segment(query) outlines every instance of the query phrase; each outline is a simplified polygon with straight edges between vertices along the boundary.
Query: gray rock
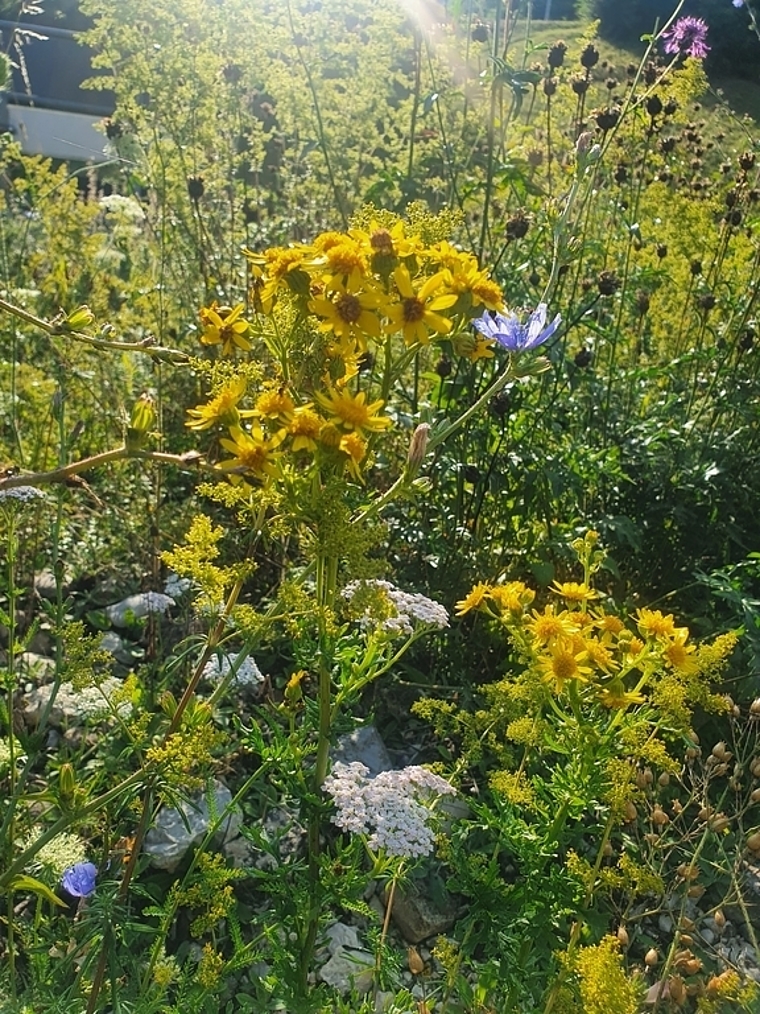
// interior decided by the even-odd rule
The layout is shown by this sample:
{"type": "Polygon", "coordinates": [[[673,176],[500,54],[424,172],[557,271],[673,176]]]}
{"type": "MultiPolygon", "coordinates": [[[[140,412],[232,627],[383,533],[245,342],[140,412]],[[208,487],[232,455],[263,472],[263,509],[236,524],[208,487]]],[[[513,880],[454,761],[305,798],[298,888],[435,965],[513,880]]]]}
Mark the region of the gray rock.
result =
{"type": "Polygon", "coordinates": [[[125,642],[119,635],[112,631],[108,631],[102,635],[100,642],[100,648],[110,652],[118,662],[124,665],[131,665],[134,661],[134,657],[127,647],[125,642]]]}
{"type": "MultiPolygon", "coordinates": [[[[402,889],[397,885],[392,904],[392,919],[407,942],[415,944],[435,935],[442,934],[452,927],[459,913],[459,906],[454,897],[444,891],[440,901],[433,901],[432,892],[425,889],[425,881],[409,881],[402,889]]],[[[388,903],[388,892],[385,892],[385,902],[388,903]]],[[[442,893],[437,889],[436,894],[442,893]]]]}
{"type": "Polygon", "coordinates": [[[374,726],[370,725],[364,725],[351,732],[340,737],[331,754],[332,763],[339,762],[346,763],[361,762],[368,768],[372,776],[390,770],[394,767],[385,744],[374,726]]]}
{"type": "MultiPolygon", "coordinates": [[[[42,598],[49,600],[55,600],[57,592],[57,583],[55,574],[52,570],[46,569],[35,575],[34,582],[34,587],[38,595],[42,598]]],[[[62,584],[62,590],[65,595],[69,583],[65,575],[62,584]]]]}
{"type": "MultiPolygon", "coordinates": [[[[206,793],[198,793],[182,803],[179,808],[164,806],[159,810],[154,826],[147,832],[142,849],[150,858],[151,866],[171,872],[177,867],[189,849],[200,842],[206,835],[212,823],[222,815],[232,801],[232,794],[226,786],[217,781],[213,788],[214,808],[214,818],[210,812],[206,793]]],[[[222,821],[215,836],[223,845],[238,834],[242,818],[239,810],[235,807],[222,821]]]]}
{"type": "Polygon", "coordinates": [[[106,613],[113,626],[124,627],[151,614],[162,614],[171,606],[175,604],[174,599],[164,594],[150,591],[142,592],[127,597],[119,602],[107,607],[106,613]]]}
{"type": "Polygon", "coordinates": [[[355,989],[360,994],[368,992],[373,983],[375,961],[372,954],[363,950],[341,948],[318,970],[318,978],[343,994],[355,989]]]}
{"type": "Polygon", "coordinates": [[[55,659],[29,651],[19,655],[17,661],[20,671],[26,675],[40,681],[50,680],[54,678],[56,667],[55,659]]]}

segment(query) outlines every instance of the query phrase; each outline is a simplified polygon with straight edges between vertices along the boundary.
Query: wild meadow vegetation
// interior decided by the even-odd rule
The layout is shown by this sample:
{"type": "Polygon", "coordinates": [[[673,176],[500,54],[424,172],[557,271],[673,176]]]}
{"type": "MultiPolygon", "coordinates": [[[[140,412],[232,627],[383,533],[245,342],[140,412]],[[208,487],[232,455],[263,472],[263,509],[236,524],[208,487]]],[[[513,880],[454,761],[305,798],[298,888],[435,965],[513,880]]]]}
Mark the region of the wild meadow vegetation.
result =
{"type": "MultiPolygon", "coordinates": [[[[536,22],[522,6],[354,0],[83,0],[95,65],[92,86],[113,89],[117,108],[103,127],[108,162],[79,168],[22,155],[11,135],[0,137],[0,518],[3,578],[0,582],[0,1011],[28,1014],[287,1012],[294,1014],[598,1014],[755,1012],[760,1009],[760,305],[760,148],[757,122],[733,112],[704,67],[711,31],[681,6],[661,17],[632,51],[601,41],[599,21],[536,22]]],[[[757,34],[755,6],[724,10],[757,34]]]]}

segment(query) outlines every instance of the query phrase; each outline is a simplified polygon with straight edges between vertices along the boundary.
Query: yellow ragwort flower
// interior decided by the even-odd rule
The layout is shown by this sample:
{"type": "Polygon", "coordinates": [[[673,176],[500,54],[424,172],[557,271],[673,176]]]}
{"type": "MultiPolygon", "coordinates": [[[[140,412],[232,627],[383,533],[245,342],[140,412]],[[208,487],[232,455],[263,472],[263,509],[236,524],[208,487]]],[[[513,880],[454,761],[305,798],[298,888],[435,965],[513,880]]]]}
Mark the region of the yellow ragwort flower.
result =
{"type": "Polygon", "coordinates": [[[340,441],[339,448],[346,456],[346,464],[351,475],[358,481],[363,481],[361,475],[360,464],[366,455],[367,447],[365,441],[355,432],[351,432],[343,436],[340,441]]]}
{"type": "Polygon", "coordinates": [[[560,638],[566,639],[575,635],[579,629],[575,621],[577,614],[570,614],[566,609],[556,614],[554,605],[546,605],[543,612],[532,610],[532,619],[525,621],[525,627],[539,644],[550,644],[560,638]]]}
{"type": "Polygon", "coordinates": [[[365,335],[379,340],[381,333],[381,323],[377,312],[385,303],[385,296],[379,290],[349,291],[341,282],[332,289],[333,296],[318,296],[308,303],[310,311],[322,319],[317,330],[331,332],[342,340],[349,339],[358,343],[362,350],[366,350],[365,335]]]}
{"type": "Polygon", "coordinates": [[[672,614],[663,615],[660,610],[638,609],[636,617],[638,627],[643,636],[655,638],[670,638],[675,632],[675,622],[672,614]]]}
{"type": "Polygon", "coordinates": [[[403,221],[399,220],[389,229],[379,224],[376,220],[372,220],[367,231],[356,228],[349,230],[349,235],[360,242],[371,259],[373,268],[377,270],[383,263],[390,264],[397,258],[410,256],[420,250],[421,244],[418,237],[405,237],[405,229],[403,221]]]}
{"type": "Polygon", "coordinates": [[[455,611],[455,615],[460,617],[471,611],[480,607],[486,599],[490,597],[492,586],[487,583],[480,582],[473,587],[466,597],[456,603],[455,611]]]}
{"type": "Polygon", "coordinates": [[[289,420],[292,416],[296,406],[292,398],[284,386],[270,388],[261,393],[255,403],[255,413],[264,418],[289,420]]]}
{"type": "Polygon", "coordinates": [[[352,292],[359,291],[366,283],[369,267],[366,255],[361,244],[349,236],[337,233],[326,233],[315,240],[314,247],[322,256],[316,261],[309,265],[317,270],[324,281],[327,291],[339,290],[352,292]]]}
{"type": "Polygon", "coordinates": [[[562,583],[554,581],[552,591],[561,596],[567,601],[577,603],[589,601],[597,597],[597,592],[584,583],[572,582],[566,582],[562,583]]]}
{"type": "Polygon", "coordinates": [[[603,643],[592,637],[586,637],[582,639],[583,649],[586,653],[588,660],[608,674],[617,667],[612,655],[603,643]]]}
{"type": "Polygon", "coordinates": [[[354,395],[347,391],[330,388],[327,394],[317,393],[315,397],[320,406],[326,411],[331,420],[333,420],[344,430],[360,432],[367,431],[378,432],[389,428],[392,424],[391,418],[377,414],[382,409],[384,402],[380,400],[367,404],[366,393],[361,391],[354,395]]]}
{"type": "Polygon", "coordinates": [[[526,606],[530,605],[535,597],[535,592],[529,588],[521,581],[512,581],[502,585],[498,584],[490,587],[490,598],[498,605],[501,610],[515,614],[522,614],[526,606]]]}
{"type": "Polygon", "coordinates": [[[446,286],[459,297],[466,297],[466,302],[462,308],[478,313],[485,309],[500,311],[504,310],[504,298],[500,286],[489,278],[487,272],[479,269],[476,258],[472,254],[461,252],[445,241],[430,248],[431,257],[443,268],[446,286]]]}
{"type": "Polygon", "coordinates": [[[562,638],[555,641],[548,646],[548,654],[539,659],[538,664],[542,672],[542,679],[546,682],[553,685],[556,692],[561,693],[565,684],[569,681],[587,682],[589,676],[592,672],[592,668],[584,664],[587,657],[585,651],[578,651],[577,646],[573,641],[562,638]]]}
{"type": "Polygon", "coordinates": [[[644,703],[646,699],[641,693],[634,691],[626,691],[625,687],[621,680],[615,679],[598,689],[597,695],[601,703],[606,707],[613,709],[624,709],[631,705],[644,703]]]}
{"type": "Polygon", "coordinates": [[[675,669],[685,674],[695,673],[699,667],[697,661],[694,656],[695,646],[686,644],[689,634],[688,629],[684,627],[676,629],[669,644],[663,648],[664,659],[675,669]]]}
{"type": "Polygon", "coordinates": [[[493,350],[495,344],[493,340],[485,338],[478,334],[474,339],[473,345],[466,350],[463,354],[465,358],[472,362],[476,362],[482,359],[493,358],[495,354],[493,350]]]}
{"type": "Polygon", "coordinates": [[[185,423],[186,427],[200,431],[210,428],[215,425],[221,425],[227,427],[238,425],[241,418],[252,414],[250,410],[244,411],[238,410],[238,404],[246,391],[246,381],[244,377],[239,377],[224,385],[216,396],[212,398],[205,404],[187,410],[187,414],[193,418],[185,423]]]}
{"type": "Polygon", "coordinates": [[[304,405],[296,408],[288,425],[287,431],[293,440],[291,446],[294,453],[302,450],[315,451],[317,446],[316,440],[319,436],[323,421],[312,409],[311,405],[304,405]]]}
{"type": "Polygon", "coordinates": [[[238,304],[234,308],[220,307],[215,300],[210,306],[201,308],[199,315],[203,326],[203,331],[200,338],[201,343],[208,345],[222,344],[222,355],[231,355],[236,347],[244,351],[249,351],[252,345],[246,338],[250,332],[250,323],[242,317],[243,304],[238,304]]]}
{"type": "Polygon", "coordinates": [[[282,439],[279,435],[268,439],[260,427],[255,425],[250,434],[236,426],[230,428],[230,438],[223,438],[219,441],[225,449],[232,452],[233,457],[220,463],[219,469],[232,473],[233,483],[240,475],[251,472],[260,478],[266,477],[276,477],[280,474],[275,449],[282,439]]]}
{"type": "Polygon", "coordinates": [[[402,332],[406,345],[421,344],[428,344],[430,340],[430,333],[447,334],[451,329],[453,321],[437,312],[451,307],[458,301],[455,293],[434,294],[442,286],[444,279],[444,272],[440,271],[426,279],[416,292],[407,266],[400,265],[394,270],[393,275],[400,297],[400,301],[387,307],[386,312],[388,320],[385,328],[389,333],[402,332]]]}
{"type": "Polygon", "coordinates": [[[293,292],[299,295],[307,295],[309,288],[309,277],[305,270],[305,260],[311,248],[301,245],[295,245],[287,248],[277,247],[268,248],[262,255],[247,249],[243,251],[251,264],[255,282],[254,288],[257,308],[266,313],[270,312],[279,288],[284,284],[293,292]]]}
{"type": "Polygon", "coordinates": [[[618,616],[608,614],[601,610],[594,613],[594,620],[597,627],[601,632],[604,640],[608,640],[620,634],[625,628],[623,621],[618,616]]]}

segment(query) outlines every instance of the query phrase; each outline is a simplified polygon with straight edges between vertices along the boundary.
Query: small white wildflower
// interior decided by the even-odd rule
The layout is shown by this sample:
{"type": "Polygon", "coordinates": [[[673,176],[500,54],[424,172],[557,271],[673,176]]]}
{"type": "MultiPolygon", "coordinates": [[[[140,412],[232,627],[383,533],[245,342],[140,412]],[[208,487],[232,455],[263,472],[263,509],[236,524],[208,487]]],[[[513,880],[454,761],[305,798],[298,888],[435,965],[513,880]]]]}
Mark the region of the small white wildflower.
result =
{"type": "MultiPolygon", "coordinates": [[[[44,845],[32,858],[29,862],[28,869],[33,872],[49,874],[53,880],[58,881],[67,868],[86,860],[85,843],[76,835],[63,832],[44,845]]],[[[32,833],[22,843],[22,850],[27,848],[34,844],[43,832],[41,827],[32,828],[32,833]]]]}
{"type": "Polygon", "coordinates": [[[154,613],[165,613],[169,607],[175,605],[175,599],[168,595],[152,591],[148,591],[129,596],[118,603],[107,607],[106,613],[112,625],[121,627],[127,626],[130,620],[137,620],[154,613]]]}
{"type": "MultiPolygon", "coordinates": [[[[75,691],[71,682],[61,682],[55,698],[55,708],[60,709],[65,719],[93,720],[107,718],[115,714],[122,718],[126,718],[131,714],[133,706],[131,701],[124,696],[124,683],[116,677],[108,676],[98,686],[87,686],[75,691]]],[[[39,699],[43,706],[51,694],[53,685],[39,687],[39,699]]]]}
{"type": "Polygon", "coordinates": [[[342,592],[343,597],[360,612],[359,622],[363,629],[376,628],[392,636],[412,636],[415,623],[442,629],[448,625],[448,613],[441,604],[419,593],[407,593],[385,580],[351,581],[342,592]]]}
{"type": "Polygon", "coordinates": [[[181,577],[172,571],[167,577],[164,586],[164,593],[168,596],[174,599],[178,598],[191,589],[192,583],[191,579],[181,577]]]}
{"type": "Polygon", "coordinates": [[[138,202],[133,198],[116,194],[102,196],[99,201],[100,206],[105,212],[116,216],[120,219],[126,222],[142,222],[145,218],[145,212],[138,202]]]}
{"type": "Polygon", "coordinates": [[[429,803],[431,796],[455,793],[453,787],[441,777],[419,766],[411,766],[404,769],[382,772],[372,779],[368,768],[360,762],[345,764],[338,761],[324,783],[324,789],[333,798],[337,812],[331,820],[345,831],[368,836],[367,843],[372,850],[381,850],[390,855],[409,858],[431,854],[434,846],[435,835],[428,823],[431,815],[429,803]]]}
{"type": "MultiPolygon", "coordinates": [[[[256,686],[264,682],[264,677],[254,659],[249,656],[241,661],[235,673],[234,682],[241,686],[256,686]]],[[[211,658],[203,668],[203,678],[213,682],[220,682],[233,668],[235,658],[229,655],[224,655],[211,658]]]]}
{"type": "Polygon", "coordinates": [[[46,499],[45,495],[39,488],[29,485],[21,485],[0,490],[0,504],[17,502],[22,503],[27,503],[36,499],[46,499]]]}

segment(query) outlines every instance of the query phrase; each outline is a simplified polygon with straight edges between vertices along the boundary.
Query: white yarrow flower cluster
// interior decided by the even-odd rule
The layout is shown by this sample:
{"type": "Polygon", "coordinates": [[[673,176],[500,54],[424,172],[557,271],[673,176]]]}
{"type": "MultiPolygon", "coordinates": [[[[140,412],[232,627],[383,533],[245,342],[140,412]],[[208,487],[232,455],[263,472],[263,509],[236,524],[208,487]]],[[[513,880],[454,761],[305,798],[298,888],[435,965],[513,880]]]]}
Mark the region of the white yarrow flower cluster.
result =
{"type": "MultiPolygon", "coordinates": [[[[40,872],[49,874],[54,881],[58,881],[67,868],[78,863],[85,861],[86,857],[85,843],[76,835],[64,831],[42,846],[30,861],[28,868],[33,872],[40,872]]],[[[32,846],[44,831],[41,827],[36,826],[22,843],[24,849],[32,846]]]]}
{"type": "Polygon", "coordinates": [[[167,577],[164,586],[164,591],[165,595],[175,600],[191,589],[193,583],[189,578],[181,577],[174,572],[170,572],[167,577]]]}
{"type": "MultiPolygon", "coordinates": [[[[113,715],[123,718],[129,717],[134,705],[125,695],[125,686],[122,680],[109,675],[98,686],[88,686],[75,690],[71,682],[62,682],[55,699],[55,707],[61,709],[65,715],[85,720],[104,719],[113,715]]],[[[52,687],[40,687],[41,694],[52,692],[52,687]]]]}
{"type": "Polygon", "coordinates": [[[454,788],[441,777],[420,766],[410,766],[400,770],[385,771],[371,778],[369,769],[361,762],[343,763],[338,761],[324,783],[323,788],[333,799],[337,811],[331,821],[345,831],[366,836],[369,849],[397,857],[410,858],[429,855],[433,851],[435,835],[429,824],[431,813],[429,802],[434,796],[455,793],[454,788]]]}
{"type": "Polygon", "coordinates": [[[448,626],[448,612],[441,604],[419,593],[409,593],[398,588],[390,582],[382,580],[351,581],[343,590],[342,595],[350,604],[364,609],[358,620],[364,629],[375,627],[392,636],[409,636],[413,633],[415,622],[440,629],[448,626]]]}
{"type": "MultiPolygon", "coordinates": [[[[264,677],[254,659],[249,656],[242,660],[235,673],[234,682],[240,686],[257,686],[264,682],[264,677]]],[[[221,657],[217,656],[209,660],[204,667],[202,676],[206,679],[213,682],[220,682],[232,670],[235,659],[229,655],[222,655],[221,657]]]]}
{"type": "Polygon", "coordinates": [[[14,502],[23,503],[27,503],[36,499],[46,499],[45,495],[39,488],[29,485],[21,485],[0,490],[0,504],[5,503],[10,504],[14,502]]]}

